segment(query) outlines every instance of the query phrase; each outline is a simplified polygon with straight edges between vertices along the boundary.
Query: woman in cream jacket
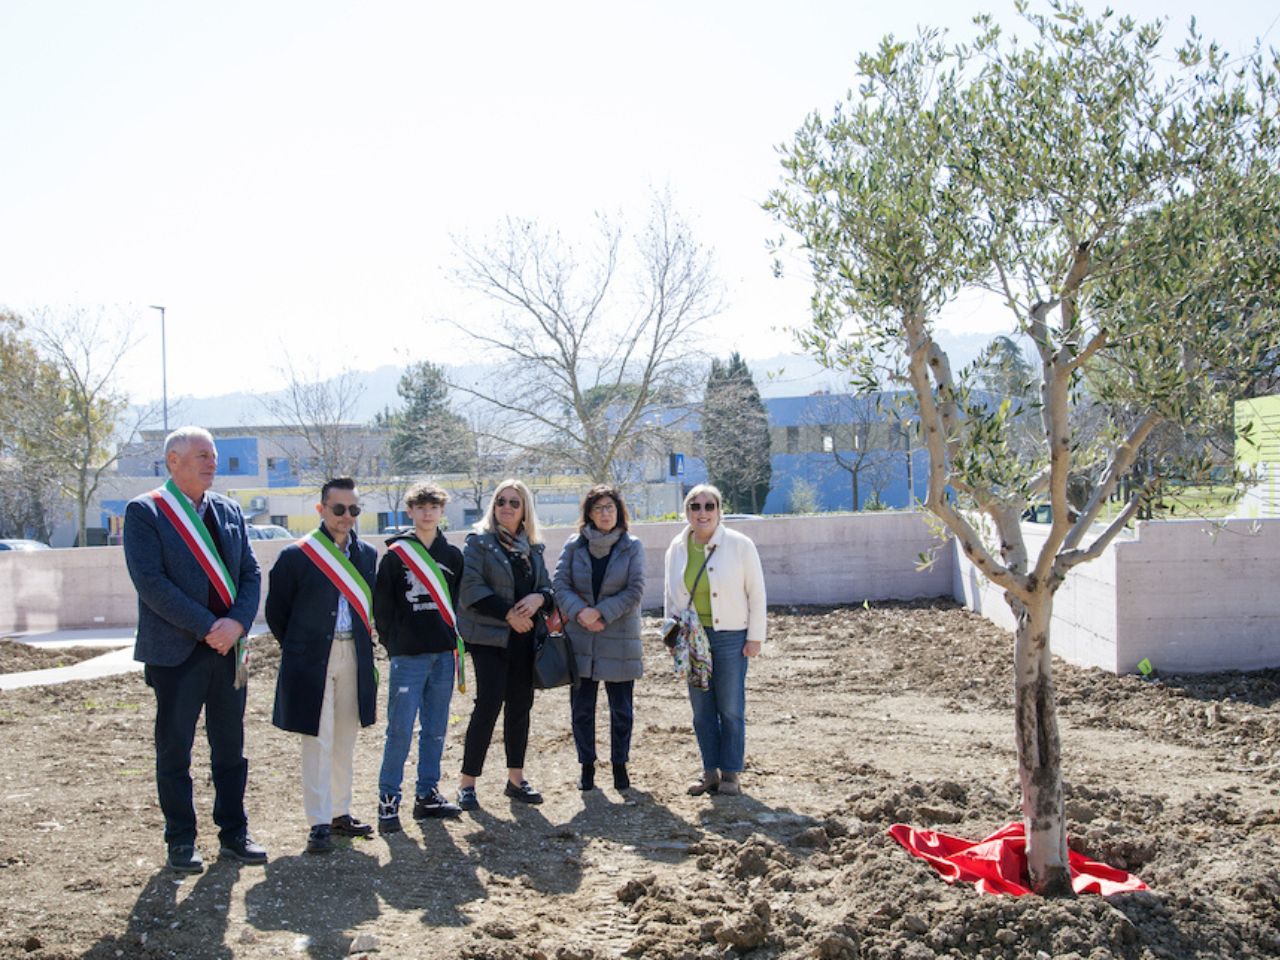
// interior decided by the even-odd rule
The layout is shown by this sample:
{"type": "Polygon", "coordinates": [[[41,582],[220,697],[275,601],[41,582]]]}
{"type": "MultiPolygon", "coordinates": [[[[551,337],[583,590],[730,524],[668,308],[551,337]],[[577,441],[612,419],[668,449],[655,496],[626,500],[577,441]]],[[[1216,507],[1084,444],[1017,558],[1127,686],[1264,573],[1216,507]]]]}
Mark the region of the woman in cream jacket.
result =
{"type": "Polygon", "coordinates": [[[739,776],[743,768],[745,747],[745,683],[748,658],[759,654],[766,630],[766,603],[763,573],[754,543],[744,535],[721,524],[722,495],[716,487],[702,483],[689,491],[684,502],[688,526],[672,541],[665,555],[664,613],[669,617],[693,605],[710,641],[712,664],[710,689],[703,691],[690,684],[689,691],[695,732],[703,764],[703,777],[687,789],[691,796],[714,792],[730,796],[740,793],[739,776]]]}

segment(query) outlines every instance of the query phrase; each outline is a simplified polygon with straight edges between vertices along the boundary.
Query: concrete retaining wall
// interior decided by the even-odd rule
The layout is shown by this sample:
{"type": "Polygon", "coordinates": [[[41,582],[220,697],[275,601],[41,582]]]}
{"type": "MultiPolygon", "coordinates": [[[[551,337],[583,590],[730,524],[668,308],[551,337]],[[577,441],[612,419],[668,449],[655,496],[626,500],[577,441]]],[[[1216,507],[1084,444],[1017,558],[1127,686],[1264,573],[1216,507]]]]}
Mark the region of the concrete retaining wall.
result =
{"type": "MultiPolygon", "coordinates": [[[[943,551],[943,560],[927,573],[914,570],[915,556],[937,544],[919,514],[902,512],[872,514],[795,517],[729,523],[755,540],[764,566],[770,604],[846,603],[872,599],[909,599],[952,594],[951,551],[943,551]]],[[[135,625],[137,598],[128,576],[120,546],[0,554],[0,633],[135,625]]],[[[645,543],[648,583],[644,600],[646,609],[661,607],[663,558],[667,545],[683,526],[676,523],[636,524],[632,531],[645,543]]],[[[288,541],[255,541],[253,547],[266,573],[288,541]]],[[[572,528],[546,528],[547,556],[552,567],[572,528]]],[[[465,530],[449,534],[450,541],[462,546],[465,530]]],[[[383,537],[368,538],[382,550],[383,537]]]]}
{"type": "MultiPolygon", "coordinates": [[[[1074,568],[1057,594],[1050,636],[1054,653],[1075,664],[1130,674],[1144,657],[1165,673],[1280,667],[1280,591],[1274,586],[1280,563],[1280,520],[1207,522],[1200,520],[1138,522],[1132,536],[1115,541],[1099,559],[1074,568]]],[[[1010,631],[1015,623],[1000,591],[985,583],[955,547],[955,597],[1010,631]]],[[[1026,524],[1023,533],[1033,557],[1044,542],[1048,527],[1026,524]]]]}

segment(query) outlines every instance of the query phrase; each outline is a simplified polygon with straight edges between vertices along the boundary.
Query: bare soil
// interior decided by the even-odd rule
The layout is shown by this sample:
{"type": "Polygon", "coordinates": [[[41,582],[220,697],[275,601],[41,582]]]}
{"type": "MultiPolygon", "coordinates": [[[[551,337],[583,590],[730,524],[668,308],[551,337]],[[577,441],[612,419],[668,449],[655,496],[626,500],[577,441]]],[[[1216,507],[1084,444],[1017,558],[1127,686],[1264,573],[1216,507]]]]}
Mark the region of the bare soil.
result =
{"type": "MultiPolygon", "coordinates": [[[[1280,957],[1280,671],[1144,681],[1057,665],[1072,844],[1087,855],[1137,872],[1153,889],[1146,893],[1061,900],[980,896],[970,887],[950,887],[886,836],[888,825],[901,821],[979,839],[1019,815],[1011,716],[1011,637],[950,603],[773,611],[770,642],[748,677],[748,765],[742,798],[691,798],[683,790],[699,767],[685,696],[656,648],[637,687],[637,725],[630,769],[635,787],[624,796],[612,789],[607,764],[597,774],[605,789],[580,794],[565,690],[538,695],[527,774],[548,798],[540,808],[502,799],[501,747],[496,744],[480,786],[481,810],[453,821],[407,822],[403,834],[344,844],[329,857],[306,856],[297,740],[269,725],[276,662],[268,642],[257,659],[248,710],[249,806],[253,833],[273,854],[265,869],[216,861],[206,747],[198,741],[194,766],[207,872],[184,880],[163,869],[162,822],[153,793],[152,697],[137,674],[0,694],[0,956],[39,958],[391,957],[592,960],[608,957],[689,958],[1120,958],[1280,957]]],[[[364,730],[357,749],[357,817],[373,819],[382,729],[364,730]]],[[[446,787],[454,788],[470,697],[459,695],[445,757],[446,787]]],[[[599,744],[607,757],[607,726],[602,709],[599,744]]]]}
{"type": "Polygon", "coordinates": [[[108,649],[93,647],[45,648],[10,640],[0,640],[0,675],[67,666],[110,652],[108,649]]]}

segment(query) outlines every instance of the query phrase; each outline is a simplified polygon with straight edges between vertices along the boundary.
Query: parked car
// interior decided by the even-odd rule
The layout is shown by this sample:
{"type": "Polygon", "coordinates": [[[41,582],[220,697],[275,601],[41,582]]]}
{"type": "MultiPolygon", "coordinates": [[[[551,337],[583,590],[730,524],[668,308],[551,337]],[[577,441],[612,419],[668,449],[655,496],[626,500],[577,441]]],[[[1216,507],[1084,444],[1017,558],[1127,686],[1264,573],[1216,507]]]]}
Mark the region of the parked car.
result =
{"type": "Polygon", "coordinates": [[[40,541],[29,539],[0,539],[0,551],[25,551],[46,550],[51,549],[49,545],[40,541]]]}
{"type": "Polygon", "coordinates": [[[291,540],[296,538],[289,530],[281,526],[272,524],[264,524],[260,525],[250,524],[247,528],[249,540],[291,540]]]}

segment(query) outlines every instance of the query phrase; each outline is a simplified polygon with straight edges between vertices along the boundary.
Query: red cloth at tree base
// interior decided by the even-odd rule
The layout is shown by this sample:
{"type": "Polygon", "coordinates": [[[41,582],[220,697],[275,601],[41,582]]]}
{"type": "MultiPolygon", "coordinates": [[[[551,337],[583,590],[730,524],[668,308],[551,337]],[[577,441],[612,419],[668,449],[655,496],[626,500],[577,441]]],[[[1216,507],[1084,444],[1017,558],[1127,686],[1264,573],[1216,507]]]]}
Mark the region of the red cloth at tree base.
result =
{"type": "MultiPolygon", "coordinates": [[[[1010,823],[978,843],[930,830],[919,830],[904,824],[893,824],[888,833],[912,854],[930,863],[949,884],[957,881],[972,882],[980,893],[1023,895],[1034,892],[1026,885],[1028,881],[1024,824],[1010,823]]],[[[1096,893],[1107,896],[1117,893],[1149,889],[1140,879],[1124,871],[1089,859],[1073,851],[1068,851],[1072,888],[1077,893],[1096,893]]]]}

